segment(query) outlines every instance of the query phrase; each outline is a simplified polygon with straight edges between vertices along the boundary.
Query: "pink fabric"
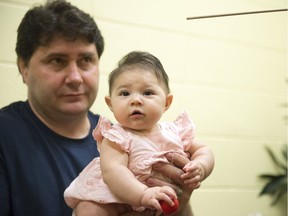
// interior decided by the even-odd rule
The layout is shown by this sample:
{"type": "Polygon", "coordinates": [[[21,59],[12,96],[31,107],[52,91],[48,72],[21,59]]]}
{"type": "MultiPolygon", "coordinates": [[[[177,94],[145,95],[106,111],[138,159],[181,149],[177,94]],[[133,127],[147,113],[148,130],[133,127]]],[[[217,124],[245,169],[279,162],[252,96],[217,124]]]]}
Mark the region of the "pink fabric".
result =
{"type": "MultiPolygon", "coordinates": [[[[194,138],[194,129],[195,127],[186,112],[182,112],[174,122],[159,123],[159,132],[151,133],[144,137],[123,128],[118,124],[111,125],[110,121],[103,117],[101,117],[97,126],[93,131],[93,135],[99,146],[100,146],[104,137],[114,142],[116,145],[120,145],[123,151],[129,153],[129,162],[128,167],[134,174],[138,180],[144,183],[146,179],[150,177],[152,169],[151,166],[158,161],[169,163],[165,157],[168,152],[177,152],[185,156],[187,155],[183,152],[188,150],[194,138]]],[[[64,196],[68,205],[73,208],[78,204],[79,200],[89,200],[102,203],[121,203],[121,201],[114,196],[104,182],[101,175],[100,164],[99,158],[95,158],[79,175],[70,185],[65,191],[64,196]]]]}

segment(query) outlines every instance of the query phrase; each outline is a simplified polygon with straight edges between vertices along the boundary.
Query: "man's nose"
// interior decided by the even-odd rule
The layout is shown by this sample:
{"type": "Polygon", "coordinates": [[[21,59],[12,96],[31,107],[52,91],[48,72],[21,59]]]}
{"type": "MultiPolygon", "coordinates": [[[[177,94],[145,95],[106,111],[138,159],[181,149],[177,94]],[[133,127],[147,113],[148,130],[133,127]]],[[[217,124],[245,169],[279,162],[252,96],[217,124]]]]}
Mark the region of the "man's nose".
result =
{"type": "Polygon", "coordinates": [[[81,70],[77,65],[76,63],[72,63],[68,65],[67,72],[66,83],[74,86],[79,86],[83,81],[82,77],[81,70]]]}

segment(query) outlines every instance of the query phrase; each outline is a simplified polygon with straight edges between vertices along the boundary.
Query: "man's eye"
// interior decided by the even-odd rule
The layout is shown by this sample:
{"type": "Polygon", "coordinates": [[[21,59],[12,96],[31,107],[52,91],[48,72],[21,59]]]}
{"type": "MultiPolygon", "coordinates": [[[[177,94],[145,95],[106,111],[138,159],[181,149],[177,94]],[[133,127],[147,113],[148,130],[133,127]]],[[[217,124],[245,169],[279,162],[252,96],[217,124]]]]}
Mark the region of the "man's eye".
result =
{"type": "Polygon", "coordinates": [[[86,63],[90,63],[92,61],[91,57],[85,57],[81,60],[86,63]]]}
{"type": "Polygon", "coordinates": [[[84,70],[88,70],[92,67],[91,66],[96,64],[95,58],[91,57],[93,56],[87,55],[89,56],[84,56],[77,62],[79,67],[84,70]]]}
{"type": "Polygon", "coordinates": [[[64,64],[64,60],[61,58],[54,58],[50,60],[51,63],[57,65],[59,65],[64,64]]]}

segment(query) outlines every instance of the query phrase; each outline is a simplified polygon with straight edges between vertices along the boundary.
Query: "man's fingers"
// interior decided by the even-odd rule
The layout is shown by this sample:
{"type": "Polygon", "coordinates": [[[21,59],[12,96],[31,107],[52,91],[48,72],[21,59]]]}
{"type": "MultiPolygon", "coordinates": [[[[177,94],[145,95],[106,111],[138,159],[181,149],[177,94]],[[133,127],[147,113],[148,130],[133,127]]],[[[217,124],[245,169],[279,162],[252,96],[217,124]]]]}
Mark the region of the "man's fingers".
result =
{"type": "Polygon", "coordinates": [[[149,178],[145,181],[145,182],[148,187],[163,186],[168,186],[172,188],[176,187],[174,185],[164,181],[165,180],[161,180],[156,178],[151,177],[149,178]]]}
{"type": "Polygon", "coordinates": [[[154,164],[152,168],[155,172],[159,172],[160,173],[167,178],[172,180],[175,184],[183,186],[183,180],[181,179],[181,175],[184,174],[183,168],[190,160],[184,156],[180,154],[176,153],[169,153],[165,155],[167,159],[171,164],[162,163],[158,163],[154,164]]]}
{"type": "Polygon", "coordinates": [[[188,158],[180,154],[176,153],[169,153],[165,155],[167,156],[166,157],[169,162],[173,164],[177,167],[181,169],[190,161],[188,158]]]}
{"type": "Polygon", "coordinates": [[[173,184],[183,185],[183,180],[181,179],[181,175],[185,173],[184,172],[183,170],[176,167],[171,164],[160,163],[156,163],[158,164],[153,165],[153,170],[160,173],[164,176],[169,179],[173,182],[173,184]]]}
{"type": "Polygon", "coordinates": [[[179,187],[173,184],[171,184],[162,180],[155,178],[151,177],[147,179],[146,182],[145,182],[148,187],[163,186],[168,186],[172,188],[176,193],[176,194],[178,197],[182,195],[182,189],[179,187]]]}

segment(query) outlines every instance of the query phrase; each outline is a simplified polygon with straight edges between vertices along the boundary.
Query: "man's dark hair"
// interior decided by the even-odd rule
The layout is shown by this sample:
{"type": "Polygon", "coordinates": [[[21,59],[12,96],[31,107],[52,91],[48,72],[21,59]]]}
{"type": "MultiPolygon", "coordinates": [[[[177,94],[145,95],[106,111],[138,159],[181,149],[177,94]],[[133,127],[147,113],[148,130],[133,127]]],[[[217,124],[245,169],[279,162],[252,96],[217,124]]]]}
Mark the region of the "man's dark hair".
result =
{"type": "Polygon", "coordinates": [[[63,0],[57,0],[53,1],[49,1],[44,5],[34,7],[28,11],[23,18],[18,28],[18,33],[16,47],[16,51],[18,59],[21,58],[27,65],[34,52],[38,47],[47,45],[51,42],[53,38],[59,36],[72,41],[79,39],[87,40],[88,43],[94,43],[99,57],[100,58],[104,49],[104,39],[97,25],[91,16],[78,8],[63,0]]]}

